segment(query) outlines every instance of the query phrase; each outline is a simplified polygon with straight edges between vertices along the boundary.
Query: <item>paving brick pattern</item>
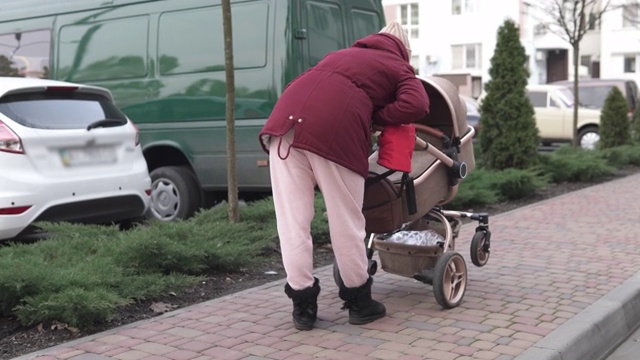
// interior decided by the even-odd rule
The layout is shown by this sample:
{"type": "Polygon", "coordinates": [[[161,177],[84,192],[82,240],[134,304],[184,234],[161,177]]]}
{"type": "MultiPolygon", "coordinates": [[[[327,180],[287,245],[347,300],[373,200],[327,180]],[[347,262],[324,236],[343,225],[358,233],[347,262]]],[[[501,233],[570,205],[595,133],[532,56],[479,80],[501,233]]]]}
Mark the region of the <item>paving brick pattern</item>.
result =
{"type": "Polygon", "coordinates": [[[374,278],[373,296],[386,304],[388,314],[385,318],[363,326],[348,325],[346,310],[342,310],[330,266],[317,270],[322,288],[319,304],[319,320],[314,331],[296,332],[291,323],[291,303],[283,292],[283,280],[187,308],[25,356],[19,359],[129,360],[283,359],[292,360],[317,359],[393,359],[406,360],[423,359],[456,360],[472,359],[507,360],[514,358],[637,272],[640,259],[638,240],[640,232],[640,174],[588,188],[491,218],[492,254],[488,264],[482,268],[474,267],[469,258],[469,244],[475,228],[474,222],[462,227],[456,249],[466,258],[468,269],[468,286],[462,305],[445,311],[435,302],[432,287],[411,279],[378,271],[374,278]]]}

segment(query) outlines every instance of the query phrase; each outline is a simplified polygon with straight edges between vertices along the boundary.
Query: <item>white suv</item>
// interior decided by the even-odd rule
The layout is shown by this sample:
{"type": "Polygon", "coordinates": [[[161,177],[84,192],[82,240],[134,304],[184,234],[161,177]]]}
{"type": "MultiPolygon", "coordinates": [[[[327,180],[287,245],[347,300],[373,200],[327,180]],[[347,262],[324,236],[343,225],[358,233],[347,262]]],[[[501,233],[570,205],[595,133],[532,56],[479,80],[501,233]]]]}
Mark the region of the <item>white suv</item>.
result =
{"type": "Polygon", "coordinates": [[[109,223],[140,218],[149,207],[151,181],[138,138],[138,130],[130,120],[115,106],[110,92],[102,88],[56,81],[37,79],[0,77],[0,241],[14,238],[36,221],[63,221],[87,223],[109,223]]]}

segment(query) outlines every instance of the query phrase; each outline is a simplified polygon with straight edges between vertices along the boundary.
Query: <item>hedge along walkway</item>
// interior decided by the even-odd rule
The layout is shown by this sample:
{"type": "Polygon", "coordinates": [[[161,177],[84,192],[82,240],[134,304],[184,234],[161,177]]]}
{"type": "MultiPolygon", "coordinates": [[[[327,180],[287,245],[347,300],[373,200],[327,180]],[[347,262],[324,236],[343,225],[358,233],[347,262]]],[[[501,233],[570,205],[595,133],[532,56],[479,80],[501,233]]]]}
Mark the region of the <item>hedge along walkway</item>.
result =
{"type": "MultiPolygon", "coordinates": [[[[374,277],[374,297],[386,303],[388,316],[365,326],[348,325],[346,309],[342,311],[330,265],[316,271],[323,287],[319,302],[319,321],[314,331],[296,332],[291,323],[291,304],[284,294],[282,280],[98,334],[18,358],[94,360],[101,359],[176,359],[349,359],[513,359],[562,332],[554,330],[587,313],[592,313],[597,302],[640,270],[640,248],[638,244],[640,204],[640,173],[625,178],[587,188],[491,218],[492,255],[484,268],[473,267],[469,258],[469,244],[475,229],[475,222],[463,225],[456,248],[467,260],[469,283],[463,303],[457,308],[443,311],[434,299],[432,287],[407,278],[379,271],[374,277]]],[[[564,342],[579,342],[583,345],[596,344],[575,331],[564,342]]]]}

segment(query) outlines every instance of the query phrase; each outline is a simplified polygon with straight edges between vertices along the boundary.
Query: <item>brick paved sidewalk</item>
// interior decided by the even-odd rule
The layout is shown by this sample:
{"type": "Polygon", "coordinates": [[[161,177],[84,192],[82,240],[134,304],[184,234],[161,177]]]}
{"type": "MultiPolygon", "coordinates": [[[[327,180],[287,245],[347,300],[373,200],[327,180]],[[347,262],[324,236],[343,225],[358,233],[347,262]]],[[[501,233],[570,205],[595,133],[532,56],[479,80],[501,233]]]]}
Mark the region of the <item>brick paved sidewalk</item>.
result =
{"type": "Polygon", "coordinates": [[[279,281],[119,328],[18,358],[46,360],[61,359],[86,360],[115,359],[127,360],[279,359],[297,360],[317,358],[336,359],[457,359],[513,359],[557,328],[606,295],[640,269],[640,248],[638,244],[640,204],[640,174],[588,188],[491,218],[492,254],[488,264],[482,268],[474,267],[469,258],[469,245],[475,227],[473,223],[463,226],[456,248],[467,260],[469,282],[464,300],[458,308],[444,310],[436,303],[431,287],[411,279],[378,271],[374,278],[373,297],[384,302],[388,313],[385,318],[364,326],[348,325],[346,310],[342,310],[330,266],[317,270],[322,288],[319,304],[319,320],[314,331],[296,332],[291,323],[291,304],[283,292],[284,281],[279,281]]]}

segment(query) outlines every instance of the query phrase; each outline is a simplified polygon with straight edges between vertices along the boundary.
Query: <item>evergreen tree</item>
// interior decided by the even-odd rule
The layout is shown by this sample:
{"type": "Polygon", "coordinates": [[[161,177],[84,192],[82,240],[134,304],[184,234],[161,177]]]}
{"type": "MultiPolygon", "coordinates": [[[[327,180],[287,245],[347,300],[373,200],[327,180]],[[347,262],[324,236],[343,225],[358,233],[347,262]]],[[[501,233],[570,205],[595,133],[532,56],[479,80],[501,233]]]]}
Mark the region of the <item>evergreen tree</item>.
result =
{"type": "Polygon", "coordinates": [[[631,143],[631,135],[630,122],[628,114],[628,105],[623,94],[618,88],[614,86],[608,95],[603,106],[600,119],[600,126],[599,130],[601,138],[598,143],[598,148],[604,149],[629,144],[631,143]]]}
{"type": "Polygon", "coordinates": [[[637,106],[635,110],[634,109],[634,114],[633,119],[631,125],[632,140],[637,143],[640,143],[640,106],[637,106]]]}
{"type": "Polygon", "coordinates": [[[480,134],[480,146],[483,163],[487,168],[499,170],[510,168],[526,169],[534,166],[538,160],[539,133],[534,118],[534,109],[526,94],[526,87],[529,74],[525,50],[520,41],[518,28],[513,20],[506,20],[498,30],[496,48],[492,58],[489,73],[492,79],[485,85],[486,95],[480,107],[482,127],[480,134]]]}

